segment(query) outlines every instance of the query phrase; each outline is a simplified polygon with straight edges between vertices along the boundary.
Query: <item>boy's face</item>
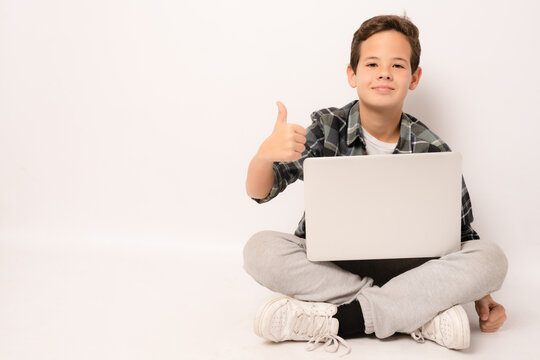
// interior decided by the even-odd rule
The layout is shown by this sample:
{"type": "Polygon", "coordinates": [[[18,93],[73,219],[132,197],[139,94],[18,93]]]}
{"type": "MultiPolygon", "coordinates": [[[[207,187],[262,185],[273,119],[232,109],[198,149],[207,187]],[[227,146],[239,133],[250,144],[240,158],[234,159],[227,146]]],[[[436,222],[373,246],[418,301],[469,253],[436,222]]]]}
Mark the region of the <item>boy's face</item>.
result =
{"type": "Polygon", "coordinates": [[[406,37],[398,31],[388,30],[373,35],[361,43],[360,58],[355,73],[350,65],[347,69],[348,81],[351,87],[356,88],[360,103],[375,110],[382,111],[402,109],[403,103],[409,89],[415,89],[421,76],[421,70],[420,66],[412,75],[410,62],[411,54],[411,47],[406,37]]]}

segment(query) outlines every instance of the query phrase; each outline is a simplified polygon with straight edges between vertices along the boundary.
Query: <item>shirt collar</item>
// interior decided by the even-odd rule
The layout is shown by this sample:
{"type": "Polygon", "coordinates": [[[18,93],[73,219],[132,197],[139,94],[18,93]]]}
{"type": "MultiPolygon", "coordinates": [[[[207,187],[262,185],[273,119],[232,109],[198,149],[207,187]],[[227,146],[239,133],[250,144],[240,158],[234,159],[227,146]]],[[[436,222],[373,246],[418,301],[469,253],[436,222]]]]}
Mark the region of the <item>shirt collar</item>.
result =
{"type": "Polygon", "coordinates": [[[400,124],[400,137],[396,146],[394,153],[413,153],[413,149],[412,147],[414,142],[413,135],[411,130],[412,120],[407,114],[402,112],[400,124]]]}
{"type": "MultiPolygon", "coordinates": [[[[359,102],[357,101],[351,108],[348,117],[347,140],[347,145],[351,147],[358,138],[364,148],[366,146],[359,115],[359,102]]],[[[411,129],[412,121],[408,115],[402,112],[400,123],[400,137],[396,146],[395,152],[402,153],[412,153],[413,151],[412,146],[413,142],[411,129]]]]}
{"type": "Polygon", "coordinates": [[[348,117],[347,140],[347,145],[351,147],[358,138],[365,149],[365,142],[359,116],[359,102],[357,101],[351,108],[348,117]]]}

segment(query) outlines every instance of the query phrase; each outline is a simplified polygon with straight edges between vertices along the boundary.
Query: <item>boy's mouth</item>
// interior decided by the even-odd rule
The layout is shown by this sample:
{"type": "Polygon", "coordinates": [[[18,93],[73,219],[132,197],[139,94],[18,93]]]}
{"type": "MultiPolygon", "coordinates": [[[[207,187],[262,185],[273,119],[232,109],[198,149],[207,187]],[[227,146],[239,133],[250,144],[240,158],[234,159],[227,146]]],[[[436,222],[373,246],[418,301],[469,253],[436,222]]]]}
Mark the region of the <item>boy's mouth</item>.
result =
{"type": "Polygon", "coordinates": [[[377,87],[372,87],[372,91],[373,90],[377,92],[384,93],[388,93],[394,90],[394,89],[388,86],[375,86],[377,87]]]}

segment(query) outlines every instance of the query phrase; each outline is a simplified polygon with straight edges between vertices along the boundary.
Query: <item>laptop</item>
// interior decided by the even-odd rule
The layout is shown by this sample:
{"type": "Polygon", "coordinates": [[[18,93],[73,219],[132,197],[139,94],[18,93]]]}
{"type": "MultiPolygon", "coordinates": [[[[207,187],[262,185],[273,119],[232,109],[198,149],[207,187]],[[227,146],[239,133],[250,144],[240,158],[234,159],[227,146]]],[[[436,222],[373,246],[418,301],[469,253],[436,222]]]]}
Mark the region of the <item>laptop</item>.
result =
{"type": "Polygon", "coordinates": [[[303,164],[304,176],[306,234],[306,247],[308,260],[315,261],[364,260],[410,258],[434,258],[460,250],[461,218],[461,154],[454,152],[433,153],[324,157],[306,159],[303,164]]]}

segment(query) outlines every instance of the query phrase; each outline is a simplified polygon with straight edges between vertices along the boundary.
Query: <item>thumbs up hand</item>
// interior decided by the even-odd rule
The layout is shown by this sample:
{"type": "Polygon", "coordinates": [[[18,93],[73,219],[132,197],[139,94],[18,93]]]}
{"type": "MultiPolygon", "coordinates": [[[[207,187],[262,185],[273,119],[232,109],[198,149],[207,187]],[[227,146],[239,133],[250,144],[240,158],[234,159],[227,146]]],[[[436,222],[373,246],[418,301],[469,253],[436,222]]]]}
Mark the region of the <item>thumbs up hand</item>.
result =
{"type": "Polygon", "coordinates": [[[299,125],[287,123],[287,108],[279,101],[277,102],[278,110],[278,116],[272,133],[263,143],[259,149],[258,156],[262,159],[273,162],[280,161],[292,161],[300,159],[302,153],[305,149],[306,136],[306,130],[299,125]]]}

